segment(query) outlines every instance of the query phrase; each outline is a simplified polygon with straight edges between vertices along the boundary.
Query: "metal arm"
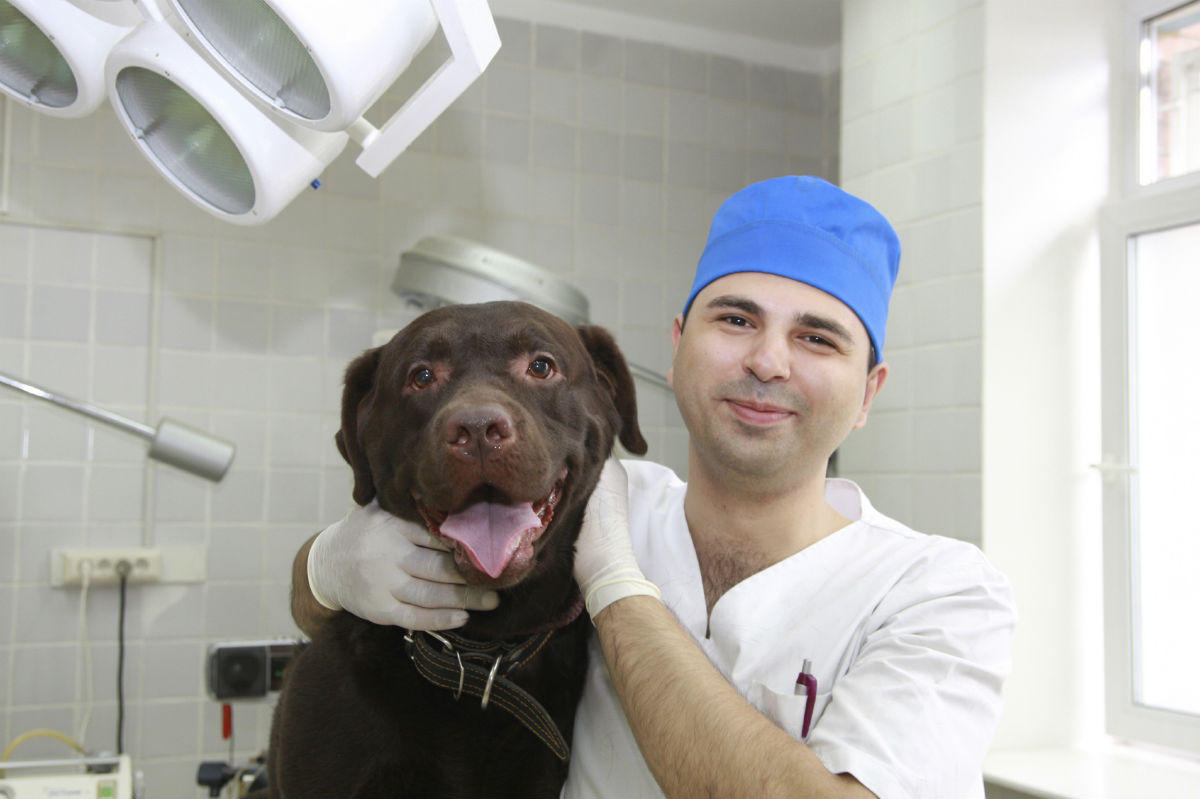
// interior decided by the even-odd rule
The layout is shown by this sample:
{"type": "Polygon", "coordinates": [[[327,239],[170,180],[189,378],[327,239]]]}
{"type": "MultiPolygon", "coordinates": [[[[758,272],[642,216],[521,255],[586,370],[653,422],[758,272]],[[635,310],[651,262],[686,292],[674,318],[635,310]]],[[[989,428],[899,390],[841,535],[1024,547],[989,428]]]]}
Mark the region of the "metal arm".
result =
{"type": "Polygon", "coordinates": [[[49,402],[143,439],[149,443],[148,456],[214,482],[220,482],[232,462],[236,449],[233,443],[172,420],[165,418],[154,428],[84,402],[57,394],[45,388],[24,381],[0,372],[0,384],[33,397],[49,402]]]}

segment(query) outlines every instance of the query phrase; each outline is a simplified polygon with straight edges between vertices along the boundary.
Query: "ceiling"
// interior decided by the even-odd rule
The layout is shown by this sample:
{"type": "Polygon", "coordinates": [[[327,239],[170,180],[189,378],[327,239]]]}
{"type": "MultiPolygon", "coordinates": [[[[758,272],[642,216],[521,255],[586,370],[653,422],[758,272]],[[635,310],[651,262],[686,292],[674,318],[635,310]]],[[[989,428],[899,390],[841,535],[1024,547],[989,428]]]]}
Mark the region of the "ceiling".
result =
{"type": "Polygon", "coordinates": [[[494,14],[541,24],[555,25],[732,57],[754,63],[815,72],[835,73],[840,65],[841,23],[843,0],[487,0],[494,14]]]}
{"type": "Polygon", "coordinates": [[[842,0],[563,0],[564,4],[586,6],[721,32],[738,34],[808,48],[827,48],[837,46],[841,39],[841,16],[842,0]]]}

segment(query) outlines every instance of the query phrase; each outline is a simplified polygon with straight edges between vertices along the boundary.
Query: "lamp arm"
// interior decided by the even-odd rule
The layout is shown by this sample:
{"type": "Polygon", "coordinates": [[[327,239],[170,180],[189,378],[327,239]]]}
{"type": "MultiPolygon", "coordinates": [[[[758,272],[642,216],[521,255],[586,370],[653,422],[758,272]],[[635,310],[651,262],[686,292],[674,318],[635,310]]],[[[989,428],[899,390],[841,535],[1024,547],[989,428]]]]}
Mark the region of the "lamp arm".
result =
{"type": "Polygon", "coordinates": [[[0,384],[67,409],[126,432],[131,433],[149,441],[154,439],[156,429],[90,404],[57,394],[47,389],[18,379],[0,372],[0,384]]]}
{"type": "Polygon", "coordinates": [[[499,35],[486,0],[430,0],[452,54],[377,132],[372,132],[359,125],[349,132],[364,147],[356,162],[369,175],[376,178],[424,130],[481,75],[500,47],[499,35]]]}
{"type": "Polygon", "coordinates": [[[233,443],[167,418],[161,420],[158,427],[154,428],[84,402],[62,396],[42,387],[0,373],[0,384],[7,387],[80,414],[146,440],[149,444],[148,457],[176,467],[214,482],[219,482],[224,476],[233,460],[236,449],[233,443]]]}

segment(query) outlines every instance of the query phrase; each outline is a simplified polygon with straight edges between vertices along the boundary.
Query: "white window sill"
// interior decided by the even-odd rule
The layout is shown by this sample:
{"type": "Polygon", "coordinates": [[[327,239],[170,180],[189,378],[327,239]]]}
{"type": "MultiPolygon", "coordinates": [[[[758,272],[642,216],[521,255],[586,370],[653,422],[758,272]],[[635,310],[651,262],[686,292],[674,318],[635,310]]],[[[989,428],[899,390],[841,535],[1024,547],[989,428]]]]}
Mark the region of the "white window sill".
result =
{"type": "Polygon", "coordinates": [[[995,750],[989,754],[984,765],[984,776],[987,783],[1045,799],[1144,799],[1148,797],[1200,797],[1200,762],[1116,744],[1103,744],[1094,747],[1067,749],[995,750]]]}

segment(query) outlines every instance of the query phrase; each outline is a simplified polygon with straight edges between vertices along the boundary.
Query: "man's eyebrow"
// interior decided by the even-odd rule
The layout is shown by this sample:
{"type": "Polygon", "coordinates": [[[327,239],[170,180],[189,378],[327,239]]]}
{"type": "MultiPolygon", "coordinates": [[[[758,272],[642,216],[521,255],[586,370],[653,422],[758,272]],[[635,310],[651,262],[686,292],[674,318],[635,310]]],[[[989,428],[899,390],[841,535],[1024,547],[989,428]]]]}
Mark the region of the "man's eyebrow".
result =
{"type": "Polygon", "coordinates": [[[720,309],[724,308],[740,310],[750,315],[758,316],[762,314],[762,310],[761,306],[749,299],[733,295],[721,295],[710,300],[705,306],[710,309],[720,309]]]}
{"type": "Polygon", "coordinates": [[[794,317],[794,322],[799,326],[826,331],[848,342],[852,342],[855,340],[852,332],[835,319],[810,312],[798,314],[794,317]]]}

